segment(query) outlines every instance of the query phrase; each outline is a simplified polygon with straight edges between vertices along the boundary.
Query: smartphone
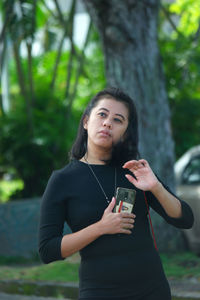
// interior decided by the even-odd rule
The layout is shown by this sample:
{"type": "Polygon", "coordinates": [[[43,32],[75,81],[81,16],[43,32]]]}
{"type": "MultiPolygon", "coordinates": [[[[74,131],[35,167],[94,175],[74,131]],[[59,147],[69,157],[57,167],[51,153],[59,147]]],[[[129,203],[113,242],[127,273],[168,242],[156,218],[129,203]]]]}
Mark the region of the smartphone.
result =
{"type": "Polygon", "coordinates": [[[115,197],[116,199],[116,203],[115,207],[114,212],[119,212],[124,211],[130,213],[131,213],[135,203],[136,193],[137,192],[133,189],[121,188],[123,187],[119,187],[116,189],[116,193],[115,197]]]}

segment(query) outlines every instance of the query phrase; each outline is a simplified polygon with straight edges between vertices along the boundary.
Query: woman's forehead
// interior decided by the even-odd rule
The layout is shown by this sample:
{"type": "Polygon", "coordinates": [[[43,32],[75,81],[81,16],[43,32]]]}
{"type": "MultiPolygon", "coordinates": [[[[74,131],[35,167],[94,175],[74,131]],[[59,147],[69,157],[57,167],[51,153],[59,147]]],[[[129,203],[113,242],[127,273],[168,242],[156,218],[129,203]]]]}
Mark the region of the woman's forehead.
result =
{"type": "Polygon", "coordinates": [[[110,112],[115,113],[124,113],[126,117],[130,113],[128,112],[128,108],[125,103],[122,102],[114,99],[104,98],[100,99],[95,107],[95,111],[102,109],[104,109],[110,112]]]}

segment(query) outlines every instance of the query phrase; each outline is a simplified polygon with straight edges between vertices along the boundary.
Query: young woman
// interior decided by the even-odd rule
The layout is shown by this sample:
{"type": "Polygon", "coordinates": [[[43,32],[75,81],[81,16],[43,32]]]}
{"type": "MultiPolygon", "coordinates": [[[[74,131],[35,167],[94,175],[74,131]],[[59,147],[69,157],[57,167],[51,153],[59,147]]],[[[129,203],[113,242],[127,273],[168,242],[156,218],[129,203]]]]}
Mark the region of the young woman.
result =
{"type": "Polygon", "coordinates": [[[178,199],[154,174],[146,160],[139,159],[138,148],[138,129],[136,109],[131,98],[118,89],[114,88],[108,88],[98,93],[90,102],[81,119],[77,137],[71,152],[72,161],[61,170],[54,171],[49,181],[44,194],[41,209],[41,215],[39,235],[39,252],[42,260],[46,263],[65,258],[80,250],[81,260],[79,275],[79,300],[111,299],[136,300],[170,300],[171,298],[169,286],[165,276],[159,256],[152,240],[147,214],[147,208],[144,197],[144,190],[149,205],[169,223],[179,228],[190,228],[193,223],[193,215],[189,206],[184,202],[178,199]],[[136,201],[132,212],[114,212],[115,202],[115,193],[117,186],[136,190],[136,201]],[[70,226],[72,233],[63,236],[63,228],[65,221],[70,226]]]}

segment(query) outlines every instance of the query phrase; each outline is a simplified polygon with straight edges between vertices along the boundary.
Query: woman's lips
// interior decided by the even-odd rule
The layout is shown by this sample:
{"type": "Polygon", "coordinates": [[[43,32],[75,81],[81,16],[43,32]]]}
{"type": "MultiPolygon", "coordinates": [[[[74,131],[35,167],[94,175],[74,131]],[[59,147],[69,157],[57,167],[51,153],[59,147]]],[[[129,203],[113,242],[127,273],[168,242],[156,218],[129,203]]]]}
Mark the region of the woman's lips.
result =
{"type": "Polygon", "coordinates": [[[102,130],[98,132],[103,136],[108,137],[112,136],[111,135],[110,132],[105,130],[102,130]]]}

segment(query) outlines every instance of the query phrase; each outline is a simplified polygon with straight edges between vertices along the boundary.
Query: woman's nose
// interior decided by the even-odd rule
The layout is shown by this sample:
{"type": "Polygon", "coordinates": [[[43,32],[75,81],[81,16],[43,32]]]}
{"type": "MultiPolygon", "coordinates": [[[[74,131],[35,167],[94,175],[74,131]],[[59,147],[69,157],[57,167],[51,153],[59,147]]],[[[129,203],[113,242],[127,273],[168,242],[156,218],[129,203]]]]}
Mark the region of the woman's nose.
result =
{"type": "Polygon", "coordinates": [[[107,119],[105,120],[104,121],[103,126],[106,127],[111,128],[112,127],[112,123],[111,120],[107,119]]]}

